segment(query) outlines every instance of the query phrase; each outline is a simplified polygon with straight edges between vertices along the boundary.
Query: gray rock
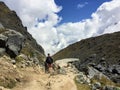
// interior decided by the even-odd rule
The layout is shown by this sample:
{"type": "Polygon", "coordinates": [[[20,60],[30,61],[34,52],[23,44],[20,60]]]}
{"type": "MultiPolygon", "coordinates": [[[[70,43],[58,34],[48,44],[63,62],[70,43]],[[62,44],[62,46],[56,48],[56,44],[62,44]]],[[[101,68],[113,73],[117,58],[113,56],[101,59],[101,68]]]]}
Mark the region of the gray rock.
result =
{"type": "Polygon", "coordinates": [[[116,73],[120,75],[120,65],[116,65],[115,67],[116,71],[116,73]]]}
{"type": "Polygon", "coordinates": [[[92,54],[91,56],[92,58],[96,58],[97,54],[92,54]]]}
{"type": "Polygon", "coordinates": [[[2,24],[0,22],[0,28],[4,28],[2,24]]]}
{"type": "Polygon", "coordinates": [[[114,87],[108,86],[106,86],[102,89],[105,90],[115,90],[114,87]]]}
{"type": "Polygon", "coordinates": [[[64,68],[60,68],[58,72],[60,74],[66,75],[66,72],[64,68]]]}
{"type": "Polygon", "coordinates": [[[90,79],[86,77],[87,76],[82,73],[79,73],[79,75],[77,75],[75,79],[78,83],[85,84],[90,84],[90,79]]]}
{"type": "Polygon", "coordinates": [[[92,90],[96,90],[101,88],[101,83],[97,82],[92,85],[92,90]]]}
{"type": "Polygon", "coordinates": [[[99,65],[95,66],[96,69],[100,71],[105,71],[106,68],[102,65],[101,64],[97,64],[99,65]]]}
{"type": "Polygon", "coordinates": [[[30,61],[26,61],[25,66],[32,66],[32,63],[34,62],[30,61]]]}
{"type": "Polygon", "coordinates": [[[13,64],[16,64],[16,60],[11,60],[12,65],[13,64]]]}
{"type": "Polygon", "coordinates": [[[5,52],[5,48],[0,48],[0,56],[4,54],[5,52]]]}
{"type": "Polygon", "coordinates": [[[37,65],[39,64],[39,62],[38,58],[34,57],[33,59],[33,63],[37,65]]]}
{"type": "Polygon", "coordinates": [[[15,58],[20,52],[21,48],[22,49],[24,42],[25,39],[24,38],[20,33],[13,31],[15,32],[9,31],[11,32],[7,32],[9,33],[8,38],[6,42],[6,50],[7,52],[10,56],[11,57],[15,58]]]}

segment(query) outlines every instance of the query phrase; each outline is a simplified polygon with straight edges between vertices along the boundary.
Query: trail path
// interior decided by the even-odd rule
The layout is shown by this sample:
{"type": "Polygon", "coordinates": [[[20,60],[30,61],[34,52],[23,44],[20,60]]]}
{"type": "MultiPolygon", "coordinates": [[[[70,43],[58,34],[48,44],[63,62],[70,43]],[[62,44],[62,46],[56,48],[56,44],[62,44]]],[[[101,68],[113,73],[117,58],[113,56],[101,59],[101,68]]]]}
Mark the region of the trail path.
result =
{"type": "Polygon", "coordinates": [[[66,70],[66,74],[64,75],[60,74],[54,75],[46,74],[41,70],[39,70],[39,73],[34,71],[34,69],[30,68],[26,69],[28,70],[22,73],[25,74],[27,78],[27,81],[23,83],[22,82],[14,88],[11,90],[77,90],[76,86],[73,79],[74,79],[75,76],[74,69],[70,67],[66,67],[65,70],[66,70]]]}

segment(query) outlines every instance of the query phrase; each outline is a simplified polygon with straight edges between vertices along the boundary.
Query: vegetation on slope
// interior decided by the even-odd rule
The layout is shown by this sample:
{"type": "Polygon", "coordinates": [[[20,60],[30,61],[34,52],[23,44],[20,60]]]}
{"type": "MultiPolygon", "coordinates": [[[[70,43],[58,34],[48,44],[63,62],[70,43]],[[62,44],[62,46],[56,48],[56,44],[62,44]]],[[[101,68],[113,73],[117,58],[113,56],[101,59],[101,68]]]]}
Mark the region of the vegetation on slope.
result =
{"type": "Polygon", "coordinates": [[[88,57],[89,57],[94,54],[96,54],[98,59],[102,57],[106,58],[104,59],[108,61],[108,63],[117,63],[119,62],[120,54],[120,32],[116,32],[116,33],[101,35],[103,36],[94,37],[83,40],[80,41],[71,45],[60,51],[54,55],[53,56],[53,57],[56,61],[57,59],[70,58],[78,58],[82,61],[83,61],[88,57]]]}

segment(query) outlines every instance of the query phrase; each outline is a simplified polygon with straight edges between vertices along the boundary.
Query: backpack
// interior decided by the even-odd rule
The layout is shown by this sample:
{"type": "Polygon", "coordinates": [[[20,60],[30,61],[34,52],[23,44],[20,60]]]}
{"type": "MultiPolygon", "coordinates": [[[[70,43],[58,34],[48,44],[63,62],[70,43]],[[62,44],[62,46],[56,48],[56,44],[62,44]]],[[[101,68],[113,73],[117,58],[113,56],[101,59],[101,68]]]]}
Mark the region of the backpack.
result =
{"type": "Polygon", "coordinates": [[[53,62],[52,58],[51,57],[47,57],[46,61],[48,64],[52,64],[53,62]]]}

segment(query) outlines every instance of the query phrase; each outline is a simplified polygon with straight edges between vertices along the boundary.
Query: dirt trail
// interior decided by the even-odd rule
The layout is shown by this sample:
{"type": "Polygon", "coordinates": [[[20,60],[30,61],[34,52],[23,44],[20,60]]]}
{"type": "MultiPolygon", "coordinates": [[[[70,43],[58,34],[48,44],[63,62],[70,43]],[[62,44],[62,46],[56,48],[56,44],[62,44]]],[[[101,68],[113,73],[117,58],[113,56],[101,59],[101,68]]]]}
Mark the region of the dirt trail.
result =
{"type": "Polygon", "coordinates": [[[39,70],[39,73],[35,72],[34,69],[30,68],[29,67],[28,71],[23,72],[26,74],[27,78],[27,79],[26,83],[21,83],[18,85],[13,89],[11,90],[77,90],[76,86],[73,79],[74,79],[75,75],[72,71],[75,71],[71,69],[73,68],[67,68],[66,67],[67,71],[65,75],[60,74],[54,75],[46,74],[41,70],[39,70]]]}

